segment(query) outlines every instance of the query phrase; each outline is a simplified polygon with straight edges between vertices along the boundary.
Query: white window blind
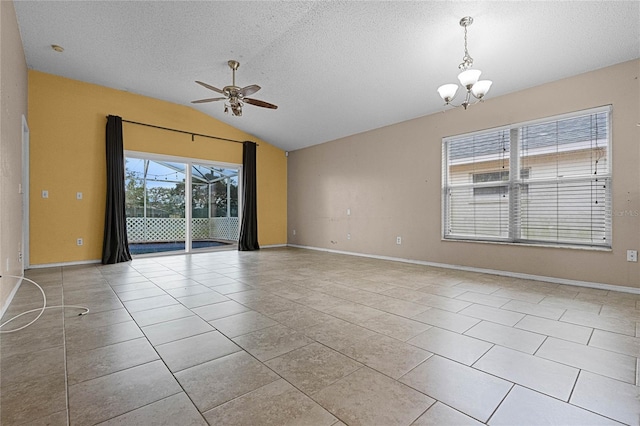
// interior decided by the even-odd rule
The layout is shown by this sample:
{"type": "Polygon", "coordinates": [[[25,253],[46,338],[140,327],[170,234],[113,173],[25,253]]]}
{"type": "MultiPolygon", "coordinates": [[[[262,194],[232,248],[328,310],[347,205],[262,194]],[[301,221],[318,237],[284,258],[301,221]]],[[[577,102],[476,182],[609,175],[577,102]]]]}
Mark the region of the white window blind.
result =
{"type": "Polygon", "coordinates": [[[611,227],[610,106],[574,114],[472,134],[445,138],[443,142],[443,233],[445,238],[586,246],[611,247],[611,227]]]}

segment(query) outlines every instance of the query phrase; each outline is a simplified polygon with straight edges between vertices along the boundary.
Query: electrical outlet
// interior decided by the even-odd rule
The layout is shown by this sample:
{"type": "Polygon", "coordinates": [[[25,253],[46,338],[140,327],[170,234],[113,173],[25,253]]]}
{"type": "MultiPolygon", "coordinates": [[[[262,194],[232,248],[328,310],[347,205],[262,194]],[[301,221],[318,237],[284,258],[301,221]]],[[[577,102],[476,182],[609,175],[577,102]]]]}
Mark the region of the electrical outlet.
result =
{"type": "Polygon", "coordinates": [[[82,246],[83,244],[83,238],[78,238],[77,241],[77,246],[82,246]]]}
{"type": "Polygon", "coordinates": [[[82,200],[83,198],[83,193],[81,192],[77,192],[76,197],[77,200],[82,200]]]}
{"type": "Polygon", "coordinates": [[[627,261],[630,262],[637,262],[638,260],[637,250],[627,250],[627,261]]]}
{"type": "Polygon", "coordinates": [[[293,230],[293,234],[295,237],[296,233],[296,231],[294,228],[293,230]]]}
{"type": "Polygon", "coordinates": [[[351,215],[351,211],[349,207],[347,210],[347,216],[350,216],[351,215]]]}
{"type": "Polygon", "coordinates": [[[402,243],[402,238],[401,236],[397,236],[396,239],[396,243],[397,245],[401,245],[402,243]]]}
{"type": "Polygon", "coordinates": [[[347,240],[350,240],[351,239],[351,235],[349,232],[347,235],[347,240]]]}
{"type": "Polygon", "coordinates": [[[50,197],[49,196],[48,190],[42,190],[42,198],[46,199],[50,197]]]}
{"type": "Polygon", "coordinates": [[[23,257],[22,252],[18,252],[18,260],[21,264],[23,260],[23,257]]]}

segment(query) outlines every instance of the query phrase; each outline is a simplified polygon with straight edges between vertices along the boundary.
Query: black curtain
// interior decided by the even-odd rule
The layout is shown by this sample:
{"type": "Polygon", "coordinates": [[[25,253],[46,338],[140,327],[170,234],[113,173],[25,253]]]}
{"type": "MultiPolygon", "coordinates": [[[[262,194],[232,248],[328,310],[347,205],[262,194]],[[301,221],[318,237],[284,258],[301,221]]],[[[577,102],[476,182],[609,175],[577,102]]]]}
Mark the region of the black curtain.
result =
{"type": "Polygon", "coordinates": [[[257,201],[256,178],[256,144],[252,142],[243,142],[243,209],[240,236],[238,243],[238,250],[245,251],[259,250],[257,222],[257,201]]]}
{"type": "Polygon", "coordinates": [[[122,117],[109,115],[107,119],[106,132],[106,155],[107,177],[107,192],[102,260],[102,264],[112,264],[131,260],[131,255],[129,251],[126,226],[125,193],[124,154],[123,148],[122,117]]]}

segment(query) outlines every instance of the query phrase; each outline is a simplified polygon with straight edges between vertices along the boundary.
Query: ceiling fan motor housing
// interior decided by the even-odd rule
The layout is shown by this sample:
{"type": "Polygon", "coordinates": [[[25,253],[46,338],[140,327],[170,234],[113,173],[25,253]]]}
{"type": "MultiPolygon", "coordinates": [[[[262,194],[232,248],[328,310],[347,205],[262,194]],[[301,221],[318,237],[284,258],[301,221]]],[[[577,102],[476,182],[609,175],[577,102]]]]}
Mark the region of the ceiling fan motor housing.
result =
{"type": "Polygon", "coordinates": [[[273,109],[277,109],[277,106],[264,101],[244,97],[254,93],[261,89],[259,85],[250,85],[243,88],[235,85],[235,72],[239,67],[239,62],[234,60],[229,60],[228,64],[232,71],[232,85],[225,86],[222,90],[200,81],[195,82],[208,89],[224,95],[226,98],[214,98],[192,101],[192,103],[204,103],[222,100],[225,100],[225,106],[224,110],[227,114],[230,108],[233,116],[242,116],[242,107],[245,102],[255,106],[273,109]]]}

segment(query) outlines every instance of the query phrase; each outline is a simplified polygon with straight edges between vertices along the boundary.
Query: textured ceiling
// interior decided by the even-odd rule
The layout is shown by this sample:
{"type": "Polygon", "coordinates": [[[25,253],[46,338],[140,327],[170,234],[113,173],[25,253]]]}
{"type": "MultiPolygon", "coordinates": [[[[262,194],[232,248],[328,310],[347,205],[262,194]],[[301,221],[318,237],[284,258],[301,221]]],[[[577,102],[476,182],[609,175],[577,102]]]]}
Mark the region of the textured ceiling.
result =
{"type": "Polygon", "coordinates": [[[640,1],[459,2],[427,1],[330,1],[280,2],[210,1],[205,2],[18,1],[15,6],[29,68],[190,106],[289,151],[444,110],[435,88],[444,83],[455,82],[463,52],[463,29],[457,24],[461,17],[471,15],[476,22],[469,28],[469,50],[477,69],[494,82],[489,98],[640,57],[640,1]],[[245,105],[243,117],[226,116],[221,102],[192,105],[191,100],[218,96],[193,82],[198,79],[220,88],[232,82],[227,60],[236,58],[241,64],[235,78],[238,86],[258,84],[263,89],[251,96],[280,106],[274,110],[245,105]],[[50,47],[53,43],[64,47],[64,53],[55,53],[50,47]]]}

